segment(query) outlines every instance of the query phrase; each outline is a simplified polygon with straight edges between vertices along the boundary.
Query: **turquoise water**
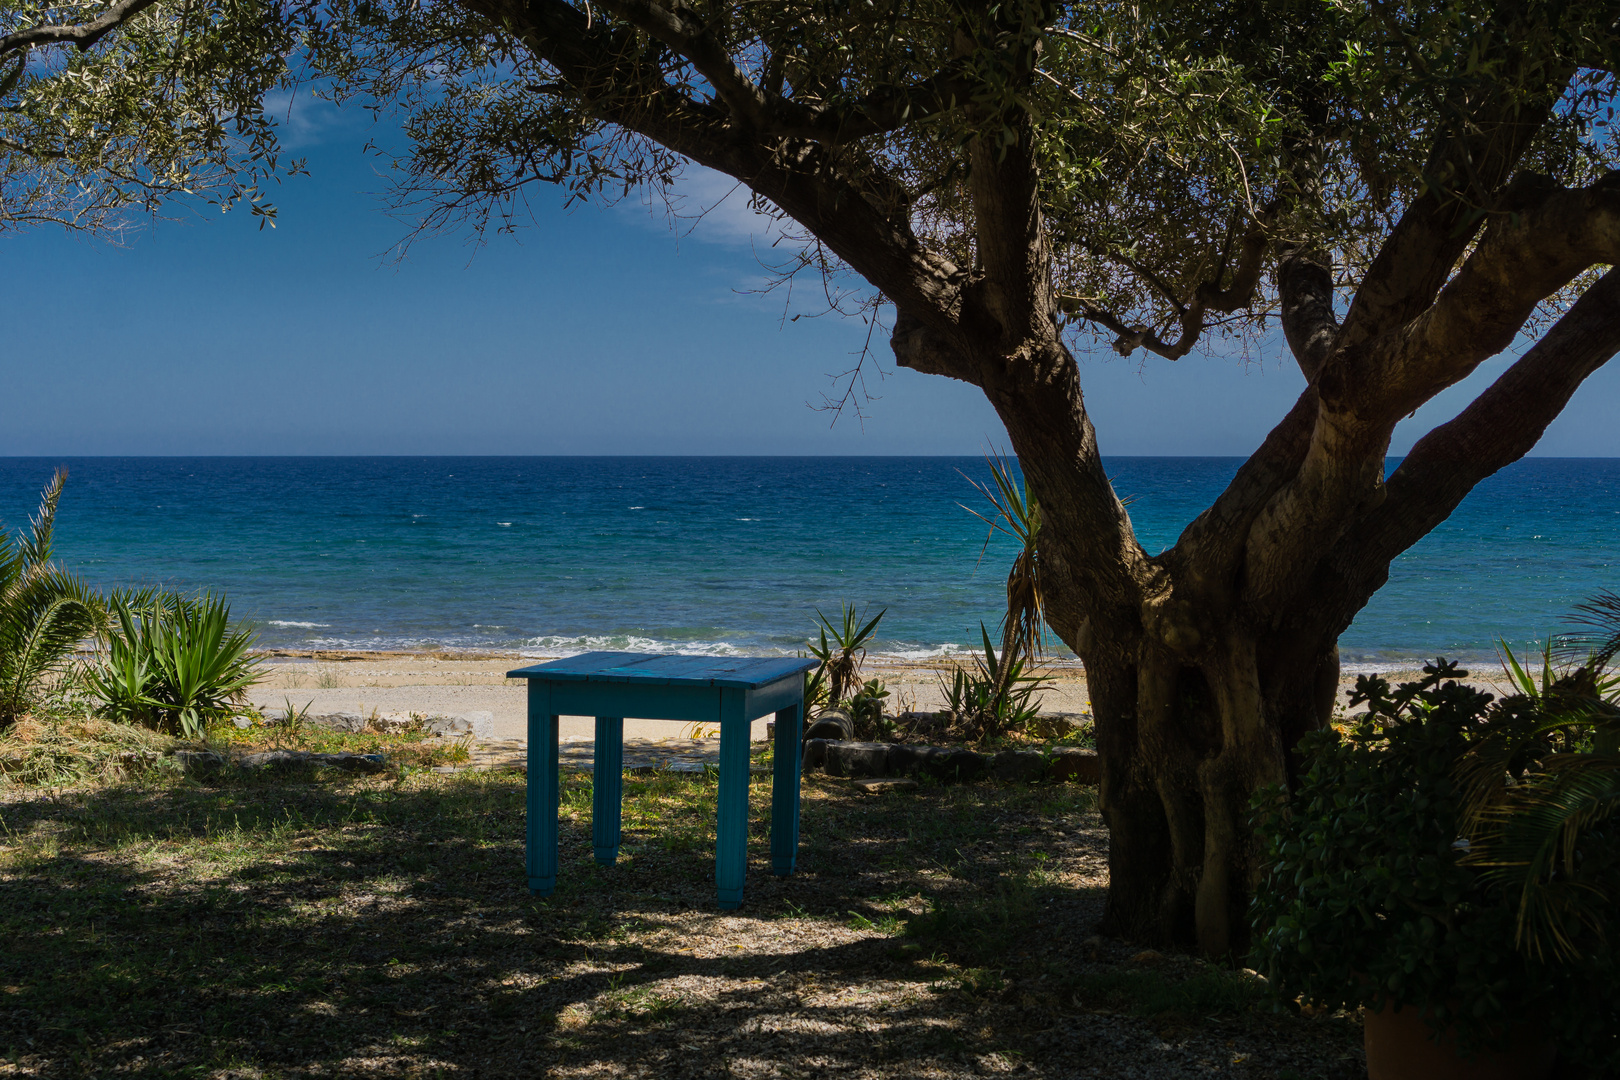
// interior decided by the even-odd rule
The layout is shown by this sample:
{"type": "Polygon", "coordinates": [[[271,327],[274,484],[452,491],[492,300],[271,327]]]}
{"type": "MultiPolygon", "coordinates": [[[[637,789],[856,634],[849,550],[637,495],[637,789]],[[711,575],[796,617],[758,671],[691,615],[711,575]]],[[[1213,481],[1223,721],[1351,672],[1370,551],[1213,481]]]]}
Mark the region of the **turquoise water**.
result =
{"type": "MultiPolygon", "coordinates": [[[[498,648],[546,655],[602,647],[701,652],[792,652],[814,626],[814,609],[833,611],[842,600],[888,610],[875,652],[918,657],[964,650],[977,641],[979,620],[995,624],[1009,547],[998,539],[980,561],[986,529],[957,504],[979,500],[963,475],[984,478],[988,467],[978,458],[0,458],[0,521],[23,525],[53,467],[68,465],[71,478],[58,519],[57,558],[101,585],[161,583],[187,590],[216,587],[260,627],[265,645],[295,648],[498,648]]],[[[1619,588],[1620,459],[1529,459],[1486,481],[1437,531],[1396,562],[1388,584],[1342,639],[1347,662],[1370,667],[1440,653],[1477,660],[1491,656],[1498,635],[1518,643],[1547,634],[1571,606],[1600,588],[1619,588]]],[[[1149,551],[1162,550],[1215,497],[1241,462],[1234,458],[1115,458],[1106,463],[1149,551]]]]}

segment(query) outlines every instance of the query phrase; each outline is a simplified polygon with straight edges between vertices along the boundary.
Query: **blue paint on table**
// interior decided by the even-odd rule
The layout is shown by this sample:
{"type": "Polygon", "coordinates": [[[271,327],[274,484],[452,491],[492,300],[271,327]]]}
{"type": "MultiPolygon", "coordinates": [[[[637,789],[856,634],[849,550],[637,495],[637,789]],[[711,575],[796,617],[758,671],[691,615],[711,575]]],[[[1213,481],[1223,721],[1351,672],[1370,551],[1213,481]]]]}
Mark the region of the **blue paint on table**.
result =
{"type": "Polygon", "coordinates": [[[772,870],[779,875],[791,874],[796,862],[802,770],[803,676],[817,661],[794,658],[715,657],[617,652],[593,652],[508,672],[508,677],[528,680],[527,874],[530,891],[549,896],[557,884],[558,728],[561,715],[595,716],[593,845],[597,861],[607,866],[617,860],[621,830],[623,721],[625,717],[717,724],[721,732],[716,854],[717,897],[720,908],[735,909],[741,903],[746,865],[750,726],[753,719],[768,713],[776,714],[771,829],[772,870]]]}

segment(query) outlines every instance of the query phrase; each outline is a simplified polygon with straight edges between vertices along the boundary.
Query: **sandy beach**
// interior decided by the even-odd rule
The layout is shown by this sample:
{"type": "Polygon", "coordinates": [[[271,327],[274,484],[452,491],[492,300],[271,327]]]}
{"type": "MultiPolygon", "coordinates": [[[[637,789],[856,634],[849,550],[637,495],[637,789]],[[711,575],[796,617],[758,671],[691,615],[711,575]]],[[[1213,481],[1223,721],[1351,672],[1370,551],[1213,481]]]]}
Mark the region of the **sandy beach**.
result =
{"type": "MultiPolygon", "coordinates": [[[[289,702],[296,708],[308,707],[311,715],[342,711],[358,713],[448,715],[485,711],[493,714],[497,740],[522,740],[526,733],[525,681],[505,677],[508,670],[543,662],[545,658],[495,654],[399,653],[316,653],[316,658],[273,656],[267,660],[268,675],[251,691],[253,703],[272,715],[282,712],[289,702]]],[[[890,690],[887,712],[938,708],[944,703],[937,676],[950,668],[942,662],[899,662],[871,659],[863,666],[864,677],[881,679],[890,690]]],[[[1082,668],[1060,665],[1050,671],[1051,688],[1041,698],[1046,712],[1083,713],[1091,710],[1082,668]]],[[[685,726],[668,721],[626,720],[626,737],[653,740],[679,736],[685,726]]],[[[591,741],[594,721],[585,717],[564,717],[560,736],[563,741],[591,741]]],[[[1341,678],[1341,698],[1354,686],[1354,675],[1341,678]]],[[[765,719],[755,721],[753,737],[763,740],[765,719]]],[[[1414,676],[1416,672],[1390,672],[1391,679],[1414,676]]]]}

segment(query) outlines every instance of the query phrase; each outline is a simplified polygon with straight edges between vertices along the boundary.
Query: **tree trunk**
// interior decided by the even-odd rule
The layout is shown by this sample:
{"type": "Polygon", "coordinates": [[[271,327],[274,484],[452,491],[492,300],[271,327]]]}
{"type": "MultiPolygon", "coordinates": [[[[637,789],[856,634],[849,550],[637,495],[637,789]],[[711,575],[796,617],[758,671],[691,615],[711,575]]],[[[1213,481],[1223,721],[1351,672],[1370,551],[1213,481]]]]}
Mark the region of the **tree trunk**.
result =
{"type": "Polygon", "coordinates": [[[987,381],[986,392],[997,406],[1043,514],[1042,571],[1050,624],[1084,662],[1102,767],[1101,808],[1110,829],[1110,887],[1105,929],[1136,941],[1194,946],[1215,957],[1247,950],[1247,903],[1259,878],[1259,855],[1249,823],[1250,800],[1257,789],[1289,780],[1289,751],[1301,736],[1330,718],[1338,680],[1336,637],[1366,597],[1344,592],[1313,608],[1308,591],[1292,605],[1262,612],[1243,602],[1241,586],[1253,513],[1224,521],[1208,513],[1175,548],[1153,557],[1142,550],[1101,469],[1072,358],[1055,338],[1041,348],[1042,362],[983,365],[1003,377],[987,381]]]}

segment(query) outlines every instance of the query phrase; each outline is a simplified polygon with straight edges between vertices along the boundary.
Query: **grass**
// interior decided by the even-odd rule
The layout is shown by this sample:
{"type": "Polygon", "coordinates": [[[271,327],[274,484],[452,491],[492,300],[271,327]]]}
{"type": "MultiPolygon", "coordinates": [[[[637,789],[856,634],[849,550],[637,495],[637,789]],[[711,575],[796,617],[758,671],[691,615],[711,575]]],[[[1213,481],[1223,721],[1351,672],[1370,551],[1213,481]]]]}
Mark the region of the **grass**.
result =
{"type": "Polygon", "coordinates": [[[712,908],[715,786],[711,777],[626,774],[622,858],[601,868],[591,859],[589,776],[567,776],[561,795],[561,875],[554,897],[535,898],[522,885],[524,781],[512,773],[437,774],[407,769],[373,779],[319,774],[287,780],[232,775],[208,785],[169,772],[44,790],[14,786],[0,791],[0,1077],[520,1076],[829,1075],[962,1077],[1024,1065],[1039,1075],[1077,1075],[1116,1052],[1153,1056],[1167,1015],[1189,1018],[1173,1052],[1187,1058],[1283,1047],[1277,1062],[1321,1061],[1317,1076],[1354,1076],[1356,1033],[1341,1023],[1282,1017],[1254,1007],[1252,983],[1185,958],[1151,969],[1087,958],[1101,899],[1100,857],[1106,843],[1087,789],[1069,786],[951,785],[872,797],[828,778],[806,778],[800,870],[785,880],[769,875],[769,779],[753,783],[747,901],[739,913],[712,908]]]}

